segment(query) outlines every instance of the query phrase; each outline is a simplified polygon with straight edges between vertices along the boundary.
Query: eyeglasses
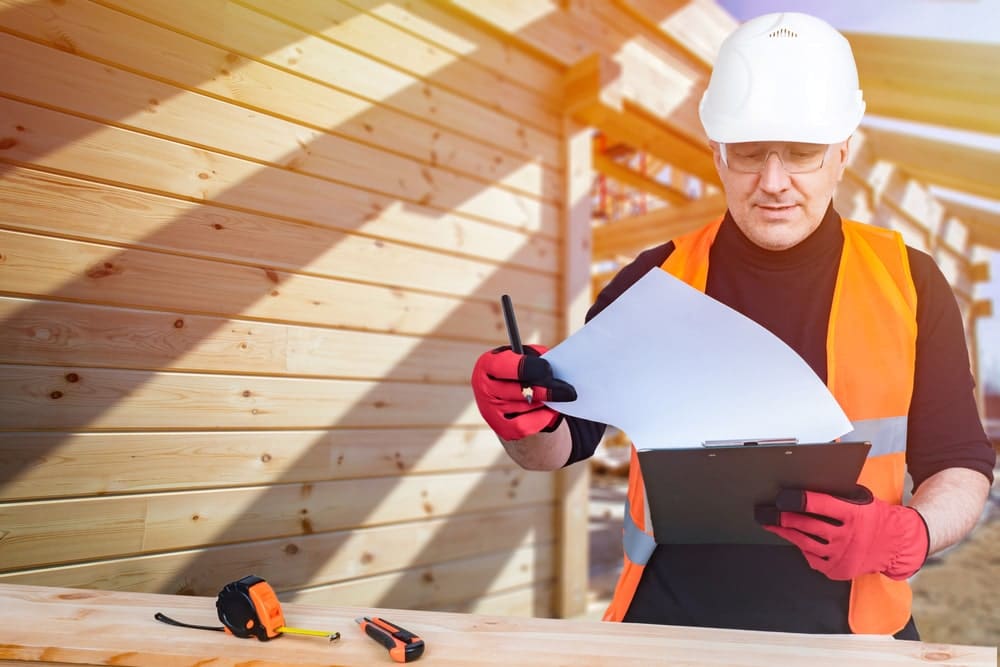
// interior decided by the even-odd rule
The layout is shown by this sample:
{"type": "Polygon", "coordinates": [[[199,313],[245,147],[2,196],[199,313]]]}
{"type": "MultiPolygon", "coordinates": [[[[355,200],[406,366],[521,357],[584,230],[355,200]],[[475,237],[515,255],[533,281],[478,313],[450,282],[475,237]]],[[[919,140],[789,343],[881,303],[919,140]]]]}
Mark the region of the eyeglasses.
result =
{"type": "Polygon", "coordinates": [[[771,154],[776,154],[785,171],[790,174],[800,174],[814,172],[822,168],[833,145],[823,144],[784,142],[741,142],[728,144],[720,143],[719,148],[722,161],[730,170],[741,173],[760,174],[771,154]]]}

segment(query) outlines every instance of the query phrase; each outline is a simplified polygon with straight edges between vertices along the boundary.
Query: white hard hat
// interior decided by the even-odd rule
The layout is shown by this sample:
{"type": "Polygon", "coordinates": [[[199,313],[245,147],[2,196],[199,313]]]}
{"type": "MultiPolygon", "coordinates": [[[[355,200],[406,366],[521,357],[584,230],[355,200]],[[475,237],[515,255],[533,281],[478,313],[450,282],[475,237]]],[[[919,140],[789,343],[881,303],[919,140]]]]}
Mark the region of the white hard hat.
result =
{"type": "Polygon", "coordinates": [[[825,21],[806,14],[788,12],[762,15],[741,25],[721,45],[712,75],[699,107],[700,117],[708,138],[721,143],[752,141],[789,141],[828,144],[844,141],[857,129],[865,109],[853,55],[847,39],[825,21]]]}

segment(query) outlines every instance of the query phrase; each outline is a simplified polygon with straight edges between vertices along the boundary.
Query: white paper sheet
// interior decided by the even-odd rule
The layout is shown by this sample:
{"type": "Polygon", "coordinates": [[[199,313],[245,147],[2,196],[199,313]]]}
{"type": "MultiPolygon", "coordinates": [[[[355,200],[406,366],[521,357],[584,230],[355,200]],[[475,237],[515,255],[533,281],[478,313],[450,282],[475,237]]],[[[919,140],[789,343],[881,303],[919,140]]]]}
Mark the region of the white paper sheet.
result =
{"type": "Polygon", "coordinates": [[[610,424],[626,432],[639,449],[701,446],[704,441],[796,438],[800,442],[826,442],[850,432],[852,425],[828,389],[798,354],[762,326],[655,267],[585,326],[543,355],[552,365],[555,376],[572,384],[578,392],[577,401],[549,405],[565,414],[610,424]]]}

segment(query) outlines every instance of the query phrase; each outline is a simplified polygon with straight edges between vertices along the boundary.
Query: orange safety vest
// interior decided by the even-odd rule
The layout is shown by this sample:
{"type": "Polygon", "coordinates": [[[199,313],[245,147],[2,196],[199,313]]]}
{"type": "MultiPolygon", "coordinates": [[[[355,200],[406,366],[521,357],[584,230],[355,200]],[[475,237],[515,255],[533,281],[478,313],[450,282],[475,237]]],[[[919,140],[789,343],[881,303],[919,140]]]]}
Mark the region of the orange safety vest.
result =
{"type": "MultiPolygon", "coordinates": [[[[916,316],[916,294],[903,241],[899,233],[843,219],[844,244],[833,297],[827,337],[828,375],[827,385],[852,423],[853,431],[842,439],[871,441],[872,447],[859,479],[877,498],[897,505],[902,502],[904,480],[907,418],[915,374],[916,316]]],[[[655,546],[636,449],[632,447],[623,535],[624,565],[611,603],[604,616],[605,621],[623,621],[642,574],[655,546]]],[[[907,581],[894,581],[877,572],[856,577],[852,582],[848,621],[853,633],[893,634],[904,628],[910,617],[912,593],[907,581]]],[[[675,248],[661,268],[703,292],[706,288],[710,248],[722,223],[722,219],[674,240],[675,248]]]]}

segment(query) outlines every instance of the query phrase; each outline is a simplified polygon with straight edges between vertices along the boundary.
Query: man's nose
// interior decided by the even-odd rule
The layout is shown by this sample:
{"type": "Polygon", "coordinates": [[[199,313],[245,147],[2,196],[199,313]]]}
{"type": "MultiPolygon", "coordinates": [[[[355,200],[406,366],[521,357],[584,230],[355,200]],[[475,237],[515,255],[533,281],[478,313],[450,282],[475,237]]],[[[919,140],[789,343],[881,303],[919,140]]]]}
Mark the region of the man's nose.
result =
{"type": "Polygon", "coordinates": [[[760,173],[759,185],[760,189],[770,192],[777,192],[786,189],[789,185],[790,179],[781,161],[779,156],[776,152],[772,152],[766,158],[760,173]]]}

